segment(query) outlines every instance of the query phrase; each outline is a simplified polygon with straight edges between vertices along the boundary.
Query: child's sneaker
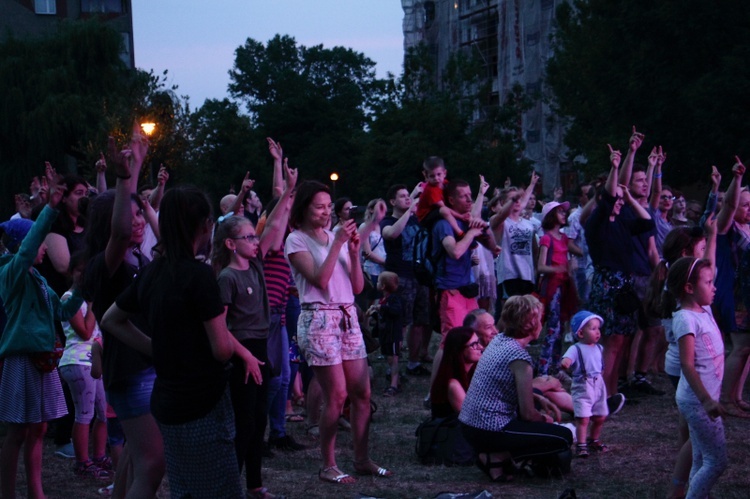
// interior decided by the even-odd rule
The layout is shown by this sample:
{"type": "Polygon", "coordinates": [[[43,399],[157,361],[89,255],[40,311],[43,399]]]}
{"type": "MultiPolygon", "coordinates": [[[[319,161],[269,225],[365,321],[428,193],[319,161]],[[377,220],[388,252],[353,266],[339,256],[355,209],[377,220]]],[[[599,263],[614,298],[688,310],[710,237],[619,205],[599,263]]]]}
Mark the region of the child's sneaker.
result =
{"type": "Polygon", "coordinates": [[[104,456],[99,458],[93,458],[93,463],[100,468],[106,471],[114,471],[113,464],[111,458],[107,457],[108,456],[104,456]]]}
{"type": "Polygon", "coordinates": [[[588,458],[589,456],[588,446],[585,444],[578,444],[576,445],[575,456],[577,458],[588,458]]]}
{"type": "Polygon", "coordinates": [[[602,443],[599,439],[593,440],[589,439],[587,443],[589,449],[590,449],[595,452],[600,452],[604,453],[609,451],[609,449],[607,445],[602,443]]]}

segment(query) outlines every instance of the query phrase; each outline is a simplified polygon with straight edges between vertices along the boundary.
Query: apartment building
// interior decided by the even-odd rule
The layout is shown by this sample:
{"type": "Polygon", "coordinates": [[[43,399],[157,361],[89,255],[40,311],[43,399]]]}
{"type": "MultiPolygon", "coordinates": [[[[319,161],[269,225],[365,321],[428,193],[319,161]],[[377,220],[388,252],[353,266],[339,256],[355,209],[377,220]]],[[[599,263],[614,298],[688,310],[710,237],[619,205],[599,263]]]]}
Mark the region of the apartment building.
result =
{"type": "Polygon", "coordinates": [[[54,29],[61,20],[68,19],[86,19],[91,17],[98,16],[121,34],[123,41],[123,49],[121,56],[124,62],[131,68],[135,67],[134,56],[132,11],[131,0],[0,0],[0,40],[9,35],[19,38],[41,36],[54,29]]]}
{"type": "Polygon", "coordinates": [[[518,83],[535,99],[533,107],[521,116],[520,123],[525,145],[525,156],[534,163],[542,178],[544,194],[550,194],[558,184],[568,191],[578,184],[576,173],[571,170],[566,148],[563,143],[564,128],[551,110],[543,83],[546,61],[551,56],[550,35],[553,29],[556,8],[566,0],[402,0],[404,44],[405,50],[422,43],[427,45],[437,62],[438,72],[444,67],[451,53],[458,51],[469,51],[480,57],[486,67],[486,78],[492,83],[492,97],[487,105],[498,105],[503,102],[513,86],[518,83]]]}

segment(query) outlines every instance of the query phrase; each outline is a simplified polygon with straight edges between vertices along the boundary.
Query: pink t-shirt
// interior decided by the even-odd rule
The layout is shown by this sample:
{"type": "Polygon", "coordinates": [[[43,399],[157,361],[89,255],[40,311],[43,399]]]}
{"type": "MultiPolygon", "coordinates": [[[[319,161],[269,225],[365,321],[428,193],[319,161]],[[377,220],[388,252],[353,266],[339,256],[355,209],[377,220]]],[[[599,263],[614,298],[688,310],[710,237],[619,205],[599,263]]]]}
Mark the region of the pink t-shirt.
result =
{"type": "Polygon", "coordinates": [[[542,236],[539,242],[540,246],[549,247],[548,251],[551,251],[551,260],[548,253],[548,261],[550,261],[550,266],[567,266],[568,238],[566,235],[562,234],[561,239],[557,239],[548,233],[542,236]]]}

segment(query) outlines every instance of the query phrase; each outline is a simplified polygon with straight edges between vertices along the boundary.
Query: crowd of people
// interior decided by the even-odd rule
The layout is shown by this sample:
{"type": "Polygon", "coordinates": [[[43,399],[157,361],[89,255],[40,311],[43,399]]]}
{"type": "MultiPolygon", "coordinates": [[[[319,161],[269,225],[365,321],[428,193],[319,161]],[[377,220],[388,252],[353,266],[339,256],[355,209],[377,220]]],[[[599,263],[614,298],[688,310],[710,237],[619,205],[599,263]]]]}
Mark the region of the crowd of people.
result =
{"type": "Polygon", "coordinates": [[[17,214],[2,224],[0,374],[0,419],[8,428],[0,454],[2,498],[15,498],[18,458],[23,447],[28,496],[42,498],[42,439],[53,420],[58,454],[72,459],[75,476],[112,481],[99,492],[116,497],[154,497],[166,474],[172,497],[282,497],[263,485],[261,462],[275,450],[294,451],[305,449],[287,431],[287,424],[304,421],[320,443],[320,481],[349,485],[357,480],[337,464],[336,436],[341,427],[351,430],[354,455],[352,474],[388,478],[396,472],[372,460],[369,443],[374,381],[367,355],[377,352],[387,361],[386,383],[381,396],[398,399],[404,377],[430,376],[424,403],[434,420],[454,421],[454,464],[476,464],[494,481],[510,481],[521,468],[567,472],[571,459],[607,452],[605,421],[633,397],[665,395],[652,382],[653,373],[666,372],[675,389],[680,415],[680,446],[670,483],[671,497],[707,497],[727,465],[722,417],[750,418],[750,403],[742,399],[750,353],[750,319],[737,314],[750,297],[750,193],[742,184],[745,168],[737,157],[726,192],[720,192],[721,175],[715,166],[710,173],[711,190],[703,204],[661,183],[667,153],[654,146],[644,167],[634,161],[645,137],[633,128],[625,156],[610,146],[610,171],[579,189],[572,205],[559,187],[546,202],[536,201],[538,176],[533,172],[526,186],[514,186],[509,178],[488,200],[489,184],[481,177],[475,198],[467,181],[449,178],[444,160],[432,155],[423,163],[424,183],[394,185],[360,211],[349,198],[332,199],[327,185],[312,180],[300,181],[278,142],[267,139],[273,165],[273,198],[264,209],[248,172],[238,191],[222,197],[217,218],[205,193],[191,186],[169,186],[168,170],[160,168],[155,186],[137,186],[149,144],[135,127],[129,145],[119,150],[112,139],[96,166],[95,186],[76,175],[60,176],[51,165],[15,198],[17,214]],[[441,335],[437,351],[430,352],[433,331],[441,335]],[[735,303],[734,286],[744,290],[742,304],[735,303]],[[107,171],[116,185],[107,190],[107,171]],[[305,418],[294,410],[305,403],[305,418]]]}

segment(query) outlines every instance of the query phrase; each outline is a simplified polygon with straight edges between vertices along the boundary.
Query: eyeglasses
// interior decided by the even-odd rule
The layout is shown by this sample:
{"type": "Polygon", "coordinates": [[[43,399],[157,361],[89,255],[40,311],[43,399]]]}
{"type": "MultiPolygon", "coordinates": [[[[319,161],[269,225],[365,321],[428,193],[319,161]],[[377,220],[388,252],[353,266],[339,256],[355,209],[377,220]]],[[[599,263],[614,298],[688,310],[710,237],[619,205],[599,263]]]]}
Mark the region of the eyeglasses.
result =
{"type": "Polygon", "coordinates": [[[478,349],[482,349],[483,347],[479,341],[478,340],[467,344],[465,347],[467,348],[478,349]]]}
{"type": "Polygon", "coordinates": [[[665,200],[671,200],[673,201],[677,198],[674,196],[662,195],[661,194],[660,199],[665,200]]]}
{"type": "Polygon", "coordinates": [[[255,243],[259,241],[259,236],[254,234],[242,236],[230,238],[234,240],[244,239],[248,242],[251,243],[255,243]]]}

